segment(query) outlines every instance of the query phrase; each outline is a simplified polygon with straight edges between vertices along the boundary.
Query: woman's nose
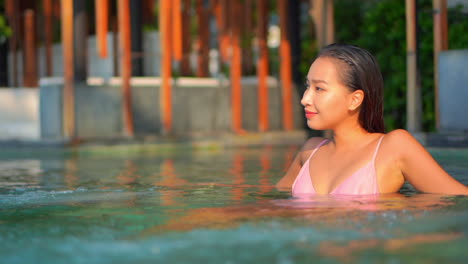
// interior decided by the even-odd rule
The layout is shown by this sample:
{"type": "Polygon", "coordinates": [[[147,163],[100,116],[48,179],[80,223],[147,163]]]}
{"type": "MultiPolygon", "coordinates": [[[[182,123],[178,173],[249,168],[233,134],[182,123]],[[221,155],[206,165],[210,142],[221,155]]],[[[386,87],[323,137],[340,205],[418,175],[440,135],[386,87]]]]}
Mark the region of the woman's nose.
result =
{"type": "Polygon", "coordinates": [[[301,100],[301,104],[304,106],[310,105],[311,103],[311,93],[309,89],[307,89],[304,93],[301,100]]]}

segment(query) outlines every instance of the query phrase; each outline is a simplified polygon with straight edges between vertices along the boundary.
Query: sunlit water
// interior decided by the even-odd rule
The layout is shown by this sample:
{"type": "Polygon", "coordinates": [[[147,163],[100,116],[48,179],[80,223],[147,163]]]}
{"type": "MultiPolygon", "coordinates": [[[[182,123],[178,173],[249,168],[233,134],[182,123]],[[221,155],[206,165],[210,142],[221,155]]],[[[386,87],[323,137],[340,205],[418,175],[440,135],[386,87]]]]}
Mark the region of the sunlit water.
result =
{"type": "MultiPolygon", "coordinates": [[[[152,149],[148,151],[116,151],[111,148],[101,151],[62,153],[57,151],[28,153],[24,151],[0,154],[0,263],[261,263],[468,263],[468,197],[418,194],[407,184],[400,194],[375,197],[363,196],[319,196],[293,200],[289,193],[276,191],[272,186],[281,177],[297,151],[297,147],[266,147],[217,150],[181,149],[174,151],[152,149]]],[[[468,150],[430,150],[442,166],[464,184],[468,186],[468,150]]]]}

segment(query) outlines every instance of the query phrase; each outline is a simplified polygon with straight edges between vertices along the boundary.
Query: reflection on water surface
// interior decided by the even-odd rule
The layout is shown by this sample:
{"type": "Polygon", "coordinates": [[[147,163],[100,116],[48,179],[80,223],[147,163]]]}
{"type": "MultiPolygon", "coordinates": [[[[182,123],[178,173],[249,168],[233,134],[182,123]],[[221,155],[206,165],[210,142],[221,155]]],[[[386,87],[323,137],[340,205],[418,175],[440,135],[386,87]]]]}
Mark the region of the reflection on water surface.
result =
{"type": "MultiPolygon", "coordinates": [[[[51,262],[68,263],[126,263],[130,262],[193,263],[199,262],[220,263],[326,263],[354,262],[415,263],[463,263],[467,261],[468,197],[418,194],[408,185],[398,194],[374,196],[331,196],[291,197],[289,193],[277,191],[273,185],[283,174],[297,151],[298,147],[276,147],[266,146],[259,148],[237,148],[218,150],[186,150],[163,153],[90,153],[29,155],[0,157],[0,257],[7,263],[51,262]]],[[[468,150],[431,150],[441,164],[461,182],[468,184],[468,150]]]]}

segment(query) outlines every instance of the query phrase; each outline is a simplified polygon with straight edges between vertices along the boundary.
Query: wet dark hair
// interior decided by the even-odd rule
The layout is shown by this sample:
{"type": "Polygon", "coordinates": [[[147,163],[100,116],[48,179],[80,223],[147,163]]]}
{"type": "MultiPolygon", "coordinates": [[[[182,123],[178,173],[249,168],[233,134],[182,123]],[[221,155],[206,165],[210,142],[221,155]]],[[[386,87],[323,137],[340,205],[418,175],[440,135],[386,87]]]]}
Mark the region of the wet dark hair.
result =
{"type": "Polygon", "coordinates": [[[317,58],[324,57],[332,58],[341,62],[336,65],[338,69],[342,83],[351,89],[351,91],[362,90],[364,93],[364,98],[360,107],[359,118],[360,125],[367,131],[373,133],[384,133],[383,106],[383,78],[378,63],[372,54],[366,50],[357,46],[346,44],[339,44],[335,43],[324,47],[319,53],[317,58]]]}

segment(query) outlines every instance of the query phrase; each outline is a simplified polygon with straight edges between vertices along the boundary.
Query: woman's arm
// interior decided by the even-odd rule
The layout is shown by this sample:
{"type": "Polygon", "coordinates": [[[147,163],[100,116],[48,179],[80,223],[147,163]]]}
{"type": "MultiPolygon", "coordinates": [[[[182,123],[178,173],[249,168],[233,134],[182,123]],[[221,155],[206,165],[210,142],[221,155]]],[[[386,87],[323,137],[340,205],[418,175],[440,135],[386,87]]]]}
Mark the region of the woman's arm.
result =
{"type": "Polygon", "coordinates": [[[468,195],[468,187],[462,184],[449,175],[433,158],[430,154],[411,134],[404,130],[396,130],[388,133],[388,140],[398,157],[401,171],[405,178],[407,180],[419,191],[431,193],[456,194],[463,194],[468,195]]]}
{"type": "Polygon", "coordinates": [[[303,163],[303,157],[304,153],[308,153],[316,147],[323,139],[319,137],[314,137],[307,140],[307,141],[298,153],[293,161],[289,167],[285,175],[280,179],[276,185],[276,188],[280,190],[290,191],[295,180],[302,167],[303,163]]]}
{"type": "Polygon", "coordinates": [[[301,152],[299,152],[289,167],[285,175],[277,182],[276,187],[279,190],[285,191],[289,191],[291,188],[294,181],[300,170],[302,165],[301,162],[301,152]]]}

